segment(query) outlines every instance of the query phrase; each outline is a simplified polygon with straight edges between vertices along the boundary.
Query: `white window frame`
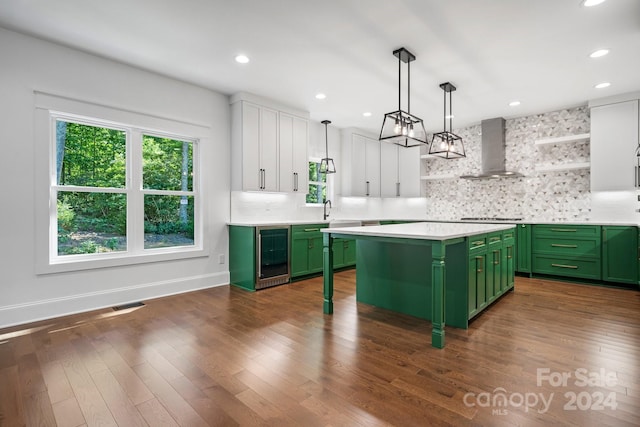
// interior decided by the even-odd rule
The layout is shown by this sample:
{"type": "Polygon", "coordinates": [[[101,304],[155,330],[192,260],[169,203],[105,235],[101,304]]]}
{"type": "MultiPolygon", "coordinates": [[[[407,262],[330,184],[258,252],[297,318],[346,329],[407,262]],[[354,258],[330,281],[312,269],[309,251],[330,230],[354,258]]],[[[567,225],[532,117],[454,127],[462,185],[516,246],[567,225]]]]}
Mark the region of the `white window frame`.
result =
{"type": "Polygon", "coordinates": [[[204,240],[203,205],[200,189],[200,145],[204,135],[208,134],[208,129],[200,126],[84,102],[36,92],[36,146],[47,144],[48,156],[36,156],[36,163],[40,163],[41,167],[36,167],[36,207],[37,215],[36,222],[37,274],[43,274],[152,262],[208,256],[208,250],[204,240]],[[57,185],[56,156],[56,120],[66,120],[71,122],[126,131],[126,182],[124,188],[106,188],[57,185]],[[127,250],[103,253],[68,255],[58,255],[57,241],[58,237],[57,196],[59,190],[127,194],[127,250]],[[143,135],[187,141],[193,144],[193,187],[190,192],[144,189],[142,184],[142,139],[143,135]],[[194,198],[194,245],[144,249],[144,198],[146,194],[189,196],[194,198]]]}

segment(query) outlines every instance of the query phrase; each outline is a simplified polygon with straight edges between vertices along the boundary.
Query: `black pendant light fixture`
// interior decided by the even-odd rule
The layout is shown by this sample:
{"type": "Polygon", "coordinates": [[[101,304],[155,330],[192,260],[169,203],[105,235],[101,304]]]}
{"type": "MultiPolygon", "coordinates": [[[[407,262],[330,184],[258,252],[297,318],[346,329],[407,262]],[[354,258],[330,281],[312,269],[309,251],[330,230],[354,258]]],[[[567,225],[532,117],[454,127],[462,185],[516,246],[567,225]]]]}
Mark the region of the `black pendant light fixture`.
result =
{"type": "Polygon", "coordinates": [[[328,130],[327,125],[332,122],[328,120],[323,120],[321,123],[325,125],[325,158],[321,159],[320,168],[320,173],[329,174],[336,173],[336,170],[334,160],[328,156],[328,130]]]}
{"type": "Polygon", "coordinates": [[[410,113],[410,63],[416,59],[414,55],[403,47],[393,51],[393,55],[398,58],[398,110],[385,114],[383,123],[380,134],[379,140],[382,141],[392,142],[403,147],[412,147],[427,143],[426,133],[422,119],[410,113]],[[407,111],[402,111],[401,100],[401,72],[402,62],[407,63],[407,111]]]}
{"type": "Polygon", "coordinates": [[[429,154],[448,159],[461,158],[466,156],[463,143],[462,138],[452,132],[452,106],[451,93],[456,90],[455,86],[448,82],[438,85],[443,89],[444,97],[443,125],[444,129],[443,132],[434,133],[429,150],[429,154]],[[447,116],[446,108],[447,104],[446,96],[449,92],[449,115],[447,116]],[[446,125],[447,118],[449,118],[449,131],[446,125]]]}

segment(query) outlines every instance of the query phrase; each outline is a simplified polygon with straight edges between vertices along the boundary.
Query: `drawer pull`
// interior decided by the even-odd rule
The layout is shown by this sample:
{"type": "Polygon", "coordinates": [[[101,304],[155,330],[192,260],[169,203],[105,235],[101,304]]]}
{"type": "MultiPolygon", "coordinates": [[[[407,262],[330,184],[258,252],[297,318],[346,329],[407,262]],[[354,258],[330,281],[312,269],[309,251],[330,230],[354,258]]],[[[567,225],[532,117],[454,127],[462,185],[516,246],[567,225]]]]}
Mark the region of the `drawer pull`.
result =
{"type": "Polygon", "coordinates": [[[484,244],[484,240],[478,240],[480,241],[476,241],[472,242],[472,246],[479,246],[484,244]]]}
{"type": "Polygon", "coordinates": [[[304,232],[313,232],[320,231],[320,229],[318,228],[306,228],[305,227],[304,232]]]}
{"type": "Polygon", "coordinates": [[[574,265],[570,265],[558,264],[552,263],[551,265],[554,267],[566,268],[571,269],[576,269],[579,267],[574,265]]]}
{"type": "Polygon", "coordinates": [[[576,248],[579,246],[575,245],[559,244],[551,244],[552,247],[570,248],[576,248]]]}
{"type": "Polygon", "coordinates": [[[558,232],[577,232],[577,229],[566,229],[552,228],[551,231],[558,232]]]}

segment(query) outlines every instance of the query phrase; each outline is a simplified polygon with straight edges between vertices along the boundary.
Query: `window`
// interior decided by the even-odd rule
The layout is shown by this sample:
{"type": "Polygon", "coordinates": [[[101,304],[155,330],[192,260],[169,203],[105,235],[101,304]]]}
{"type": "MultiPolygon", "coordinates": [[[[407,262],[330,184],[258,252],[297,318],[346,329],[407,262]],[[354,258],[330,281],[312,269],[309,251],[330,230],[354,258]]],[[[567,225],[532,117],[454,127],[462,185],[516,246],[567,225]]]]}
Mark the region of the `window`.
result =
{"type": "Polygon", "coordinates": [[[155,252],[188,250],[196,247],[198,231],[196,208],[199,201],[196,190],[197,176],[194,172],[194,158],[197,146],[197,140],[142,130],[129,126],[57,113],[52,113],[51,118],[54,146],[52,167],[55,171],[50,190],[52,204],[50,234],[50,258],[53,262],[71,259],[96,259],[101,257],[138,255],[155,252]]]}
{"type": "Polygon", "coordinates": [[[320,161],[314,160],[309,160],[309,185],[308,192],[306,196],[306,203],[311,204],[321,204],[327,199],[327,175],[323,173],[320,173],[320,161]]]}

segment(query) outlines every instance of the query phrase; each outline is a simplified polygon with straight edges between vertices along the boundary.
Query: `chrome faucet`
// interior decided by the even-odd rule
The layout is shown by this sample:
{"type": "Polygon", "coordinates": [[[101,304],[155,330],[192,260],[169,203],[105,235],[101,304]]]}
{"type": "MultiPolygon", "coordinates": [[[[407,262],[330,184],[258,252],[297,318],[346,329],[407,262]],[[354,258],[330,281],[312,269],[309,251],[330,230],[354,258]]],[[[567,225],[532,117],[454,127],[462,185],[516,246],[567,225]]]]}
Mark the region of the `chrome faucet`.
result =
{"type": "Polygon", "coordinates": [[[329,209],[333,208],[330,200],[326,200],[323,204],[323,219],[325,220],[329,217],[329,213],[327,210],[327,204],[329,205],[329,209]]]}

